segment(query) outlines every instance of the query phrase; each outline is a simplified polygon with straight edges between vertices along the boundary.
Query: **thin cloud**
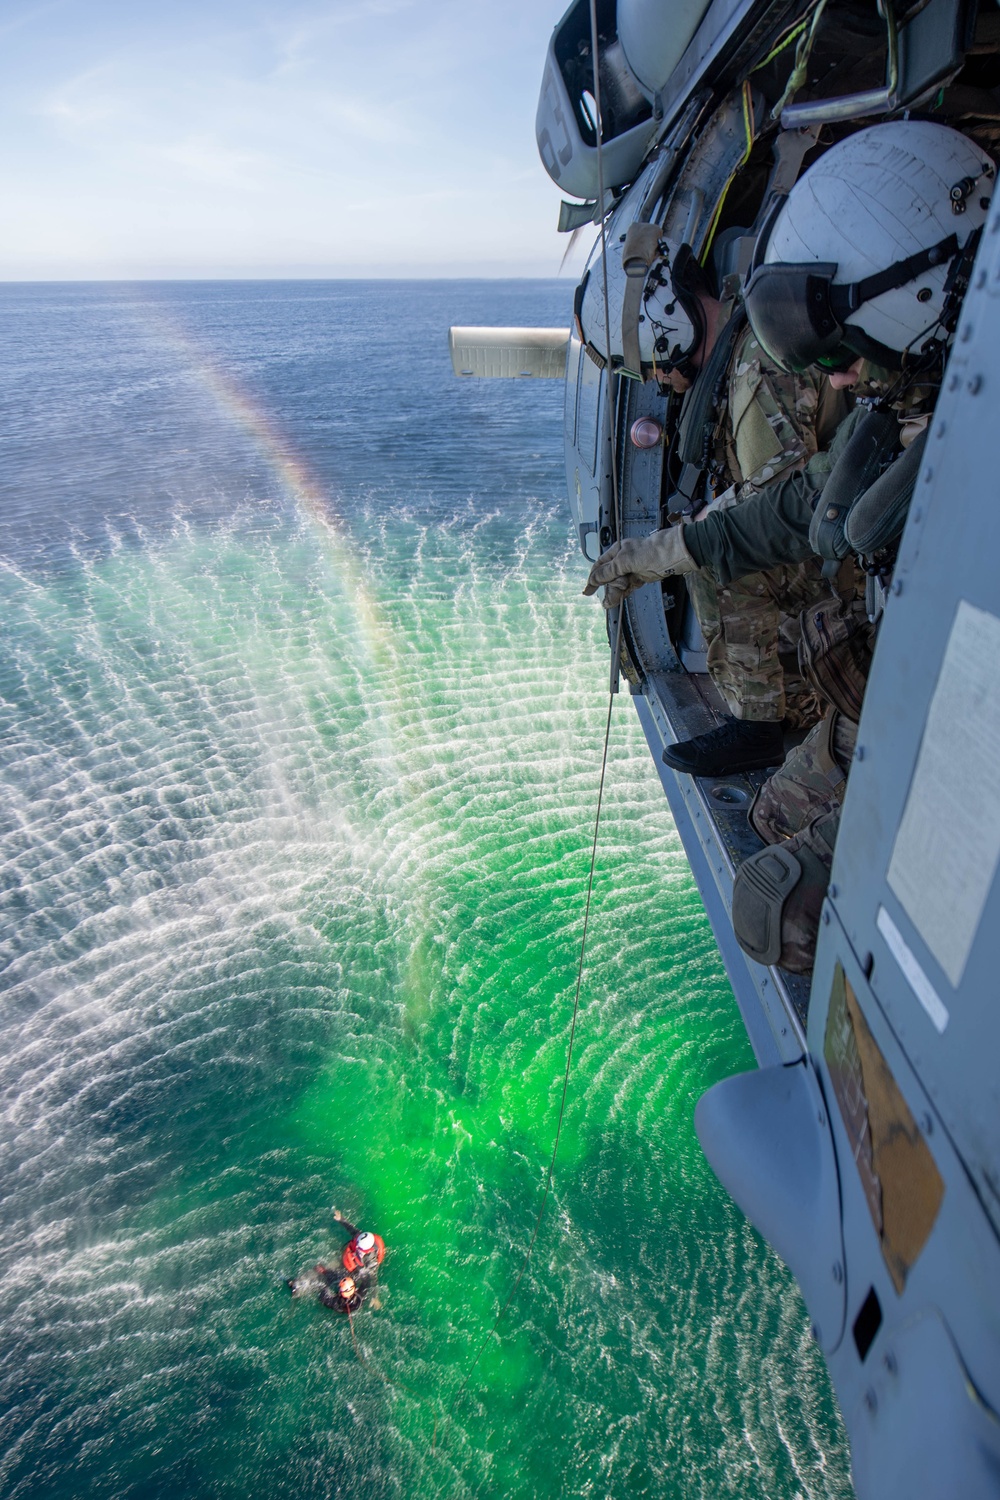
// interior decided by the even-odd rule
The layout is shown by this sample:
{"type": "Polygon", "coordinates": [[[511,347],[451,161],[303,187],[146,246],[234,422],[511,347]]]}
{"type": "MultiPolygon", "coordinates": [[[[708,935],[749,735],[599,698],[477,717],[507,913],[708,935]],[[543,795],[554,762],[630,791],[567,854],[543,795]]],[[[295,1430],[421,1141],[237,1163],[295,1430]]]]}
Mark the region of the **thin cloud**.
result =
{"type": "Polygon", "coordinates": [[[9,228],[0,251],[0,268],[37,264],[48,275],[98,275],[128,266],[135,275],[175,265],[187,274],[233,274],[239,266],[279,275],[308,264],[324,275],[353,263],[374,221],[389,232],[377,254],[396,275],[500,264],[534,274],[549,260],[557,267],[565,245],[554,233],[558,195],[539,165],[532,130],[539,79],[551,25],[564,0],[554,0],[548,16],[535,0],[506,0],[501,14],[488,0],[328,0],[280,5],[269,0],[173,0],[170,9],[125,5],[123,0],[56,0],[60,25],[20,15],[16,43],[0,51],[0,130],[9,148],[0,158],[0,186],[9,228]]]}
{"type": "Polygon", "coordinates": [[[258,153],[233,148],[208,136],[192,135],[174,144],[160,148],[157,154],[166,162],[181,169],[182,173],[195,182],[234,188],[242,191],[263,192],[276,166],[275,161],[258,153]]]}

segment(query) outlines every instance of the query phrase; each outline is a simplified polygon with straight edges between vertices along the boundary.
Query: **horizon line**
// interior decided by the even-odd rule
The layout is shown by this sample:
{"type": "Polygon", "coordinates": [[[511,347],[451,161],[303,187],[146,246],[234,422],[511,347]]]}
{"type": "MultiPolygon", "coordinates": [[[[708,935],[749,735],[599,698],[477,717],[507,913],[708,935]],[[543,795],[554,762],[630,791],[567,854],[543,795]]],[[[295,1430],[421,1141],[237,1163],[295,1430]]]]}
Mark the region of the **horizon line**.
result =
{"type": "Polygon", "coordinates": [[[203,284],[322,283],[344,283],[367,284],[375,282],[399,285],[477,282],[550,281],[571,284],[571,277],[554,273],[523,273],[508,275],[465,275],[413,276],[409,277],[330,275],[325,276],[287,275],[225,276],[132,276],[0,277],[0,286],[45,286],[203,284]]]}

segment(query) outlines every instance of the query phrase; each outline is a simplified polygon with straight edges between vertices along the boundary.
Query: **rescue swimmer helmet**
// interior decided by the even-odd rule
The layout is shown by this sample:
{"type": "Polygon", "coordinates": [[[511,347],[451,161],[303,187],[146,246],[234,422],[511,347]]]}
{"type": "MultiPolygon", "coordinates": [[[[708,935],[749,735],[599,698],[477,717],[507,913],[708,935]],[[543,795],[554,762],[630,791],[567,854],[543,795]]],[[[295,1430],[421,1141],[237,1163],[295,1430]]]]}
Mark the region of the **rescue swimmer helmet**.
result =
{"type": "Polygon", "coordinates": [[[814,364],[833,370],[848,368],[859,356],[896,369],[907,351],[919,352],[931,338],[946,343],[955,327],[949,313],[960,268],[967,275],[990,204],[995,165],[985,152],[957,130],[931,121],[898,121],[870,126],[836,143],[804,173],[761,233],[744,295],[749,320],[761,345],[785,369],[798,372],[814,364]]]}
{"type": "Polygon", "coordinates": [[[358,1250],[363,1254],[375,1249],[375,1238],[373,1234],[369,1232],[358,1233],[355,1242],[358,1250]]]}
{"type": "Polygon", "coordinates": [[[343,1297],[348,1298],[352,1297],[357,1292],[356,1284],[352,1276],[348,1275],[341,1278],[337,1288],[343,1297]]]}

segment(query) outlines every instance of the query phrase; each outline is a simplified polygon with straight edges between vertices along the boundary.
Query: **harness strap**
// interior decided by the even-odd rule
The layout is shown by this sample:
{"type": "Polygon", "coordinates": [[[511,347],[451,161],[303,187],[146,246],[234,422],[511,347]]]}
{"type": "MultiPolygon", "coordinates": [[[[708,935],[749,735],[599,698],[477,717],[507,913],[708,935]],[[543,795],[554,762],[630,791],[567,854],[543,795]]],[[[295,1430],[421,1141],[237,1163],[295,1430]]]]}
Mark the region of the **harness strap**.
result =
{"type": "Polygon", "coordinates": [[[835,708],[831,708],[820,724],[815,743],[816,762],[835,795],[841,795],[847,779],[837,760],[834,750],[834,736],[840,712],[835,708]]]}
{"type": "Polygon", "coordinates": [[[687,398],[679,432],[678,457],[682,464],[695,466],[699,472],[704,468],[705,452],[716,426],[715,415],[718,405],[717,388],[725,378],[736,343],[747,322],[745,309],[741,303],[734,310],[717,338],[711,354],[705,365],[699,373],[687,398]]]}
{"type": "Polygon", "coordinates": [[[622,331],[623,371],[642,379],[641,356],[639,341],[639,319],[642,308],[642,300],[649,271],[659,255],[660,227],[656,224],[633,222],[627,231],[622,253],[622,265],[627,277],[622,308],[622,331]]]}

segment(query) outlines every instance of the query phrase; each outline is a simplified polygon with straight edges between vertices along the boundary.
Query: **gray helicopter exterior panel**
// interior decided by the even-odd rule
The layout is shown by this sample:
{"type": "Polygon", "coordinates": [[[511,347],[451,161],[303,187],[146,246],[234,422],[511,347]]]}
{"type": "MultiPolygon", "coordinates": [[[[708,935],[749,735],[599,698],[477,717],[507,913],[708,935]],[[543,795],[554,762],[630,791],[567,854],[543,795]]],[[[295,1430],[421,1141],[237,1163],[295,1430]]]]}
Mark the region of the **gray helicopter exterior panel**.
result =
{"type": "MultiPolygon", "coordinates": [[[[893,1494],[962,1496],[962,1500],[983,1500],[1000,1492],[1000,1428],[993,1414],[1000,1400],[1000,1314],[993,1291],[1000,1279],[1000,1246],[942,1119],[909,1062],[830,903],[816,967],[808,1033],[810,1058],[817,1063],[839,1168],[844,1262],[833,1237],[819,1261],[822,1274],[845,1284],[847,1314],[844,1335],[836,1348],[825,1352],[851,1438],[855,1483],[860,1500],[893,1494]],[[927,1237],[905,1275],[894,1277],[856,1161],[858,1154],[830,1070],[831,995],[844,981],[856,997],[872,1037],[911,1114],[913,1137],[926,1148],[940,1183],[940,1201],[927,1237]],[[859,1336],[859,1318],[874,1295],[880,1318],[868,1342],[859,1336]]],[[[802,1284],[812,1316],[818,1315],[807,1277],[802,1284]]],[[[885,1183],[875,1209],[886,1211],[885,1183]]]]}
{"type": "Polygon", "coordinates": [[[1000,674],[993,647],[1000,638],[1000,512],[996,496],[996,413],[1000,390],[1000,231],[1000,213],[995,202],[964,311],[905,534],[865,704],[832,877],[835,906],[854,950],[871,969],[871,987],[918,1076],[942,1118],[996,1228],[1000,1231],[1000,1012],[995,1001],[1000,953],[1000,886],[995,878],[1000,830],[1000,785],[996,773],[995,724],[1000,713],[1000,674]]]}

